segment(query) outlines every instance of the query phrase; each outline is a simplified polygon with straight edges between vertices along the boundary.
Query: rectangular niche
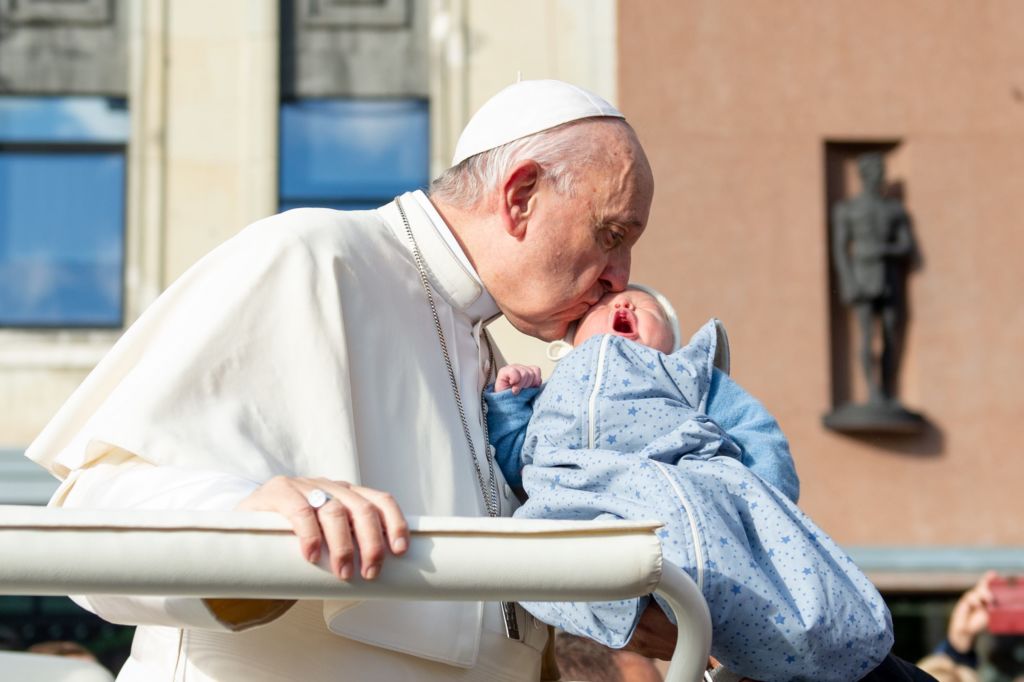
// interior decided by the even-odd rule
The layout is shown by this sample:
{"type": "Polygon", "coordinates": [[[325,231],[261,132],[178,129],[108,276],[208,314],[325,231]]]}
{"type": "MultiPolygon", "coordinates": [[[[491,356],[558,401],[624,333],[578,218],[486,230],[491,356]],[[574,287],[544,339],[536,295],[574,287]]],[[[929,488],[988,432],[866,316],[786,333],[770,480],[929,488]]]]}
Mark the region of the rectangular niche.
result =
{"type": "MultiPolygon", "coordinates": [[[[847,403],[861,403],[868,399],[868,388],[859,358],[860,340],[859,325],[852,310],[840,300],[838,275],[833,261],[833,208],[838,202],[852,198],[862,191],[856,159],[865,154],[878,152],[884,158],[885,174],[884,196],[899,199],[905,203],[907,190],[903,180],[906,176],[906,157],[900,140],[878,140],[840,140],[826,141],[824,152],[825,174],[825,209],[826,253],[829,289],[829,304],[831,383],[831,408],[835,409],[847,403]]],[[[876,337],[875,353],[880,352],[880,339],[876,337]]]]}

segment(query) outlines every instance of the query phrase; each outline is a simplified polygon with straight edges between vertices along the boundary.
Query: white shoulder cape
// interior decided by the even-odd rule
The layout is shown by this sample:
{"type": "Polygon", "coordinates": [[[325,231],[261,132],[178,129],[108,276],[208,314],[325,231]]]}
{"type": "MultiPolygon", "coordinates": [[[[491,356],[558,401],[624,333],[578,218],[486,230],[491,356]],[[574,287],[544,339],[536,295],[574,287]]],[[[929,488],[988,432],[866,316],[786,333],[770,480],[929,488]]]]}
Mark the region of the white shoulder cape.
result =
{"type": "MultiPolygon", "coordinates": [[[[407,515],[483,516],[485,511],[428,308],[395,203],[375,211],[343,212],[320,209],[299,209],[255,223],[208,255],[178,280],[128,330],[25,453],[62,479],[119,447],[153,464],[223,472],[261,482],[275,475],[320,476],[353,482],[392,492],[407,515]]],[[[412,196],[402,199],[428,271],[479,457],[485,453],[478,400],[481,378],[474,324],[498,312],[477,281],[465,269],[412,196]]],[[[327,607],[331,630],[358,640],[466,667],[476,661],[481,619],[480,604],[377,604],[372,609],[327,607]]],[[[501,502],[503,515],[512,513],[506,496],[501,502]]]]}

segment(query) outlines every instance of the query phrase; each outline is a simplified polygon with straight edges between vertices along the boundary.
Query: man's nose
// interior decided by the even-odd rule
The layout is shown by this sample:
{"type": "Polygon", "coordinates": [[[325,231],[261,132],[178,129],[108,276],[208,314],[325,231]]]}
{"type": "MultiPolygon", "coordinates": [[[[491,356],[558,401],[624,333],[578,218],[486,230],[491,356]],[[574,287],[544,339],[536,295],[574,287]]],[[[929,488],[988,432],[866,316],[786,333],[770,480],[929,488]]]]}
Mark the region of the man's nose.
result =
{"type": "Polygon", "coordinates": [[[600,283],[604,287],[606,291],[615,292],[619,292],[624,291],[629,281],[629,277],[631,261],[631,254],[627,251],[620,254],[613,255],[599,278],[600,283]]]}

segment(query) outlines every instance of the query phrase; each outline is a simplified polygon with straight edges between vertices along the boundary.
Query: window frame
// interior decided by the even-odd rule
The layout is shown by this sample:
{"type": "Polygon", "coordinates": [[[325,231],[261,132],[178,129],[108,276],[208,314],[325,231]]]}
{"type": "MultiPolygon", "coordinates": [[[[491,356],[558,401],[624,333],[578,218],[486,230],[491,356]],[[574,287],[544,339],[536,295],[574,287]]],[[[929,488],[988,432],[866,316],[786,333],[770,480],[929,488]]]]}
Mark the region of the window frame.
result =
{"type": "Polygon", "coordinates": [[[73,372],[90,371],[101,361],[117,340],[138,316],[148,291],[157,287],[161,273],[140,260],[144,255],[138,251],[140,243],[160,238],[149,224],[140,224],[134,213],[132,192],[139,189],[139,153],[142,148],[148,149],[154,145],[136,143],[140,112],[136,109],[131,93],[126,96],[101,93],[36,94],[20,93],[1,93],[4,98],[98,98],[122,100],[127,111],[128,127],[125,141],[113,141],[107,138],[92,142],[79,140],[48,140],[31,137],[15,139],[5,138],[0,143],[4,150],[24,151],[31,148],[54,151],[82,148],[92,151],[116,149],[123,155],[124,169],[122,196],[122,224],[124,248],[121,271],[122,292],[120,325],[109,327],[61,326],[0,326],[0,373],[73,372]]]}
{"type": "Polygon", "coordinates": [[[285,195],[284,190],[286,157],[285,144],[285,108],[306,102],[315,103],[350,102],[415,104],[423,108],[425,144],[424,148],[423,187],[424,191],[428,188],[431,178],[431,155],[433,151],[432,139],[433,135],[431,114],[432,102],[429,98],[417,96],[343,96],[292,97],[281,100],[278,105],[279,125],[277,145],[279,163],[276,187],[276,204],[280,212],[301,207],[327,207],[339,210],[366,210],[365,207],[371,205],[375,208],[389,203],[395,195],[388,196],[363,194],[358,196],[342,197],[333,197],[326,195],[285,195]],[[352,206],[344,207],[345,203],[352,206]]]}
{"type": "Polygon", "coordinates": [[[62,330],[73,331],[116,331],[120,333],[126,328],[127,308],[126,300],[128,295],[127,289],[128,229],[128,143],[95,142],[62,142],[25,140],[27,141],[0,141],[0,155],[11,152],[44,156],[59,153],[85,156],[91,154],[119,154],[123,165],[120,208],[121,212],[121,231],[122,251],[119,278],[121,285],[121,291],[117,323],[105,325],[85,323],[64,322],[27,324],[8,324],[0,320],[0,332],[24,331],[29,332],[42,332],[62,330]]]}

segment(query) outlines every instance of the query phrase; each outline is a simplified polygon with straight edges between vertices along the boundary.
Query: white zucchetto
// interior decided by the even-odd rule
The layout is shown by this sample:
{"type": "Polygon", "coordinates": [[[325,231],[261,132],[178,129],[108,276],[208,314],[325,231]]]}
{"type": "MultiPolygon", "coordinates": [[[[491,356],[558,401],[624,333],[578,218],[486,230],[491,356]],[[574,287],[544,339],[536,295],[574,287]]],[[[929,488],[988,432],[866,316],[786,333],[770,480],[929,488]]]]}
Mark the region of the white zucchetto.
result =
{"type": "Polygon", "coordinates": [[[526,80],[510,85],[491,97],[472,117],[458,140],[451,165],[455,166],[474,155],[491,150],[524,137],[576,120],[595,117],[625,118],[621,112],[603,98],[580,87],[559,80],[526,80]]]}

